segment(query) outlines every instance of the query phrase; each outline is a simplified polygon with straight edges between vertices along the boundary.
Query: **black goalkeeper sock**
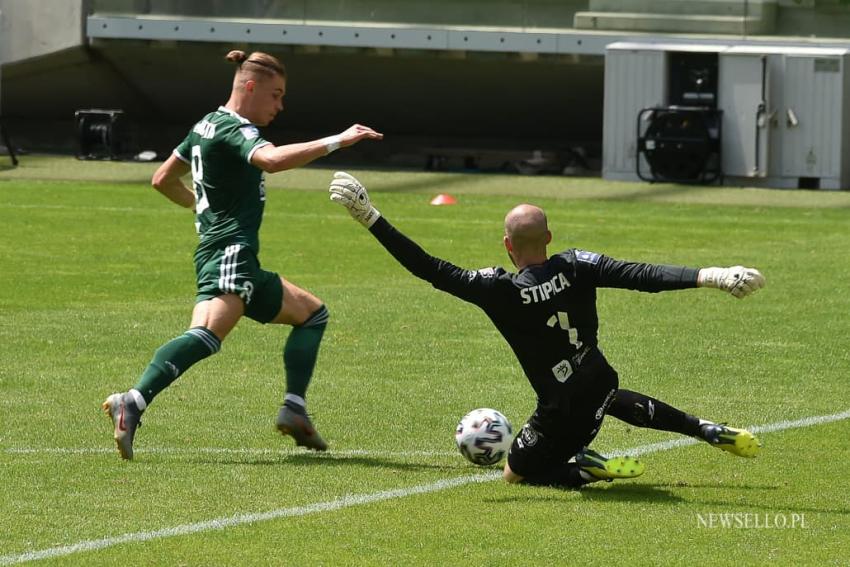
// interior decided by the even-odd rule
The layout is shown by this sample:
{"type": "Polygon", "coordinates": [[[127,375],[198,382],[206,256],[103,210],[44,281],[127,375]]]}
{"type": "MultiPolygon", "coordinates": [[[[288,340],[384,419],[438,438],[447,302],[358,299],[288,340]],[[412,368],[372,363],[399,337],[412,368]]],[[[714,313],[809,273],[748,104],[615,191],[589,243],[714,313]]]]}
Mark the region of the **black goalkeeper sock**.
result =
{"type": "Polygon", "coordinates": [[[686,413],[654,398],[630,390],[620,389],[608,409],[607,414],[634,426],[674,432],[690,436],[700,436],[700,420],[696,417],[686,413]]]}

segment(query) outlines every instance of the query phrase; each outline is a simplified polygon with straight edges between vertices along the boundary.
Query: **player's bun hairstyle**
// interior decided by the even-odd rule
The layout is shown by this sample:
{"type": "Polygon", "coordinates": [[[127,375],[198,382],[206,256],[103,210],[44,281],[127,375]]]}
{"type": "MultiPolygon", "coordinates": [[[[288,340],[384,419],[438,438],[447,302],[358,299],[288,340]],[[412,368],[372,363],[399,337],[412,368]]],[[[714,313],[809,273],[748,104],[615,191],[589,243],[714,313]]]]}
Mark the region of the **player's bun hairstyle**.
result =
{"type": "Polygon", "coordinates": [[[254,74],[266,77],[271,77],[278,75],[285,78],[286,74],[284,66],[278,59],[273,56],[263,52],[253,52],[249,55],[240,50],[232,50],[226,56],[227,60],[237,64],[237,75],[244,73],[254,74]]]}

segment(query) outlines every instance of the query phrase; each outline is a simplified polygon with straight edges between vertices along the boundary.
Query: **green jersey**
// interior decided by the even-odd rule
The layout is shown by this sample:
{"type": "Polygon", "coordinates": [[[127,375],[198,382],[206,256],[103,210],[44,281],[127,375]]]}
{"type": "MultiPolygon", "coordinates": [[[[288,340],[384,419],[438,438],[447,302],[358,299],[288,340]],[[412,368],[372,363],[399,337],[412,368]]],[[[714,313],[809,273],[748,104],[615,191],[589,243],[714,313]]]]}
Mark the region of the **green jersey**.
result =
{"type": "Polygon", "coordinates": [[[264,209],[265,195],[263,171],[250,163],[253,153],[259,148],[270,143],[261,137],[256,126],[236,113],[222,106],[196,123],[185,139],[174,150],[174,155],[191,166],[193,184],[196,200],[196,227],[200,237],[198,252],[223,248],[228,245],[243,244],[259,254],[259,242],[258,235],[264,209]]]}

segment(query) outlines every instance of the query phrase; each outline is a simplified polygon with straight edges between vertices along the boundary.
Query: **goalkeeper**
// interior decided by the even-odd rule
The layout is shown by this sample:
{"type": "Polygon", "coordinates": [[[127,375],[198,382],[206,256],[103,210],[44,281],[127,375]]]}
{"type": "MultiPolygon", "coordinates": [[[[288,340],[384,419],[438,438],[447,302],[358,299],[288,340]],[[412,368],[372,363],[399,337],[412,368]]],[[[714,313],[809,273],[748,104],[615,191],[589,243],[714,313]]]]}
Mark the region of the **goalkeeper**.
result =
{"type": "Polygon", "coordinates": [[[344,206],[408,271],[437,288],[482,308],[512,348],[538,397],[536,410],[513,441],[504,470],[504,478],[509,482],[577,487],[589,482],[639,476],[645,470],[642,461],[628,457],[606,458],[588,448],[608,414],[636,426],[671,431],[700,438],[735,455],[754,458],[761,444],[750,432],[699,419],[648,396],[618,388],[618,376],[597,346],[598,321],[595,290],[601,286],[650,292],[712,286],[742,299],[765,285],[764,277],[755,269],[741,267],[701,269],[620,261],[597,253],[573,249],[546,256],[551,237],[544,211],[527,203],[514,208],[506,215],[504,245],[517,273],[498,267],[469,271],[432,256],[392,226],[371,203],[365,188],[351,175],[336,172],[330,186],[330,199],[344,206]]]}

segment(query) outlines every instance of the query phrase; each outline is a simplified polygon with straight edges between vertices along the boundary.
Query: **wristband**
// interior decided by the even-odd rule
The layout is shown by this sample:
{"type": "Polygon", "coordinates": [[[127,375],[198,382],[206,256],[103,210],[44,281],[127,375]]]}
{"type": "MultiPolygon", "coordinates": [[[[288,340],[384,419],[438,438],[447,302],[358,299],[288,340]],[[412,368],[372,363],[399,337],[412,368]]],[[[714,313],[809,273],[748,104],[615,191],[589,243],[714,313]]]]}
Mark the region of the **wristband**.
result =
{"type": "Polygon", "coordinates": [[[720,288],[724,270],[722,268],[712,267],[710,268],[705,268],[699,269],[697,277],[697,287],[701,287],[720,288]]]}
{"type": "Polygon", "coordinates": [[[326,149],[327,155],[340,148],[341,140],[341,135],[334,135],[322,139],[321,142],[325,145],[326,149]]]}

